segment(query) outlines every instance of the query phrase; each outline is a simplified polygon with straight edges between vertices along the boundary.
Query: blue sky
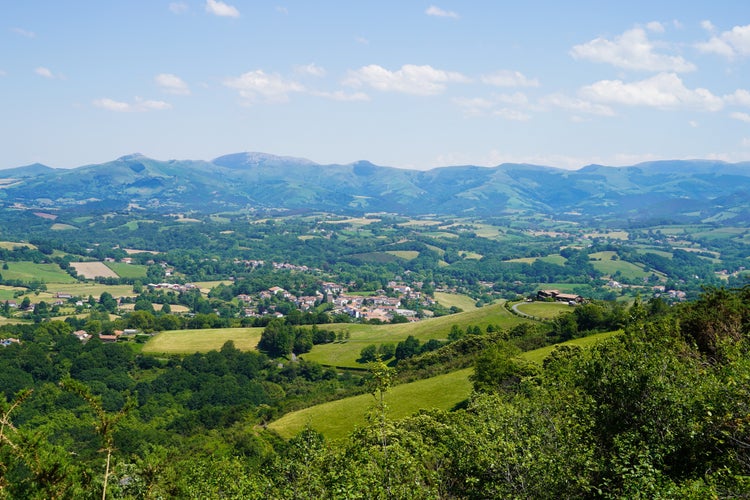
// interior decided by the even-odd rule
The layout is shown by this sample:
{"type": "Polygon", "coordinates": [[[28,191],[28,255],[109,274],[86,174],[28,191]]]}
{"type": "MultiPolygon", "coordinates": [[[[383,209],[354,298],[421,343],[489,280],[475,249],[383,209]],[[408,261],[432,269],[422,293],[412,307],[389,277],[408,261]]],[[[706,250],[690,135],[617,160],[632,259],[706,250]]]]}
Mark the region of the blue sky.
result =
{"type": "Polygon", "coordinates": [[[333,1],[147,0],[110,1],[0,0],[0,169],[38,162],[60,168],[107,161],[136,151],[156,159],[210,159],[225,154],[248,151],[304,157],[320,163],[347,163],[363,159],[382,165],[419,169],[466,164],[492,166],[505,162],[523,162],[575,169],[587,164],[624,165],[656,159],[714,158],[733,162],[750,160],[750,5],[742,1],[718,0],[710,2],[653,1],[472,1],[333,1]]]}

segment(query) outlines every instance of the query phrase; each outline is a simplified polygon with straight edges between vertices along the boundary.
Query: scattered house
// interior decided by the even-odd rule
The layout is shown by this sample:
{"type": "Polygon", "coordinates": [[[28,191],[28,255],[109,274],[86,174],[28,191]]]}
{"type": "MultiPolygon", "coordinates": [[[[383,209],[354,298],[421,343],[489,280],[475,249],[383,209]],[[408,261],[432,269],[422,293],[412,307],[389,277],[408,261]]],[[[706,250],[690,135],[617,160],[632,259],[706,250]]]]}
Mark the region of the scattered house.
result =
{"type": "Polygon", "coordinates": [[[89,340],[91,337],[90,333],[89,335],[85,330],[78,330],[72,333],[72,335],[76,336],[81,342],[85,342],[89,340]]]}
{"type": "Polygon", "coordinates": [[[55,294],[55,298],[62,299],[69,299],[73,298],[73,295],[68,293],[58,292],[55,294]]]}
{"type": "Polygon", "coordinates": [[[557,290],[539,290],[537,293],[537,300],[545,300],[552,299],[559,302],[565,302],[571,304],[575,304],[584,302],[584,298],[579,295],[573,294],[562,293],[557,290]]]}
{"type": "Polygon", "coordinates": [[[15,344],[19,344],[21,343],[19,339],[15,338],[6,338],[8,339],[4,339],[0,340],[0,346],[5,347],[7,347],[15,343],[15,344]]]}

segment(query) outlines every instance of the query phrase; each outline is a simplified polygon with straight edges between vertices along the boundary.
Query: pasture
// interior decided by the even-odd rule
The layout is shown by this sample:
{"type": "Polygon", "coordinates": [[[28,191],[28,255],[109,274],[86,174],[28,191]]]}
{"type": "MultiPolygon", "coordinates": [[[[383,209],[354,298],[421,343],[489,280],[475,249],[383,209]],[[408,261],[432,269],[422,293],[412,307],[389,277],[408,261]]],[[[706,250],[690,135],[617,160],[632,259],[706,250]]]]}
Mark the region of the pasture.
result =
{"type": "Polygon", "coordinates": [[[142,352],[150,354],[189,354],[199,352],[207,352],[213,350],[219,350],[228,341],[233,341],[236,348],[244,351],[255,350],[262,334],[263,328],[221,328],[215,329],[180,330],[165,331],[155,335],[144,344],[142,352]]]}

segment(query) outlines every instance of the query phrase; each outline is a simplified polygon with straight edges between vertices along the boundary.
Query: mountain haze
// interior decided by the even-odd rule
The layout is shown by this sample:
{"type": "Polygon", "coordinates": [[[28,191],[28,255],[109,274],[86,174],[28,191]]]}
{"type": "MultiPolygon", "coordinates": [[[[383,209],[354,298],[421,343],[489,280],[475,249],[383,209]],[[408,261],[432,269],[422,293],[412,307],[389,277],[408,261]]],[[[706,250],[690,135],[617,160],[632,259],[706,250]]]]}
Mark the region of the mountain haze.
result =
{"type": "Polygon", "coordinates": [[[468,165],[436,168],[424,171],[378,166],[364,160],[348,164],[322,165],[306,159],[258,153],[237,153],[219,157],[211,161],[177,160],[160,161],[136,153],[109,162],[70,169],[55,169],[37,164],[3,171],[0,201],[6,206],[53,209],[78,209],[93,205],[114,210],[146,208],[167,211],[210,212],[249,209],[309,210],[339,212],[395,212],[410,215],[430,214],[491,216],[523,212],[601,219],[624,218],[635,220],[667,217],[672,220],[699,221],[719,217],[742,224],[750,219],[750,162],[733,164],[709,160],[647,162],[627,167],[592,165],[573,171],[527,164],[503,164],[492,168],[468,165]]]}

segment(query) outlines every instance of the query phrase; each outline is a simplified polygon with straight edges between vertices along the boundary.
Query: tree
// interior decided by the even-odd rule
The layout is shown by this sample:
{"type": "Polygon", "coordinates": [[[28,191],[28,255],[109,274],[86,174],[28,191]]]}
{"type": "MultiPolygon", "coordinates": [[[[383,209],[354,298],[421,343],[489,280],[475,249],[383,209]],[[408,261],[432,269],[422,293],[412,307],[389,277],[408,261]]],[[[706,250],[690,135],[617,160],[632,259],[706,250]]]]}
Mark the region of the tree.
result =
{"type": "Polygon", "coordinates": [[[367,363],[376,361],[378,359],[377,346],[373,344],[371,344],[361,349],[359,360],[356,360],[361,363],[367,363]]]}
{"type": "Polygon", "coordinates": [[[105,291],[100,295],[99,304],[107,311],[111,313],[115,313],[117,308],[117,302],[114,298],[110,293],[105,291]]]}
{"type": "Polygon", "coordinates": [[[263,331],[258,346],[260,350],[266,352],[269,356],[276,357],[280,357],[287,356],[292,353],[295,338],[291,327],[285,324],[283,319],[272,319],[263,331]]]}

